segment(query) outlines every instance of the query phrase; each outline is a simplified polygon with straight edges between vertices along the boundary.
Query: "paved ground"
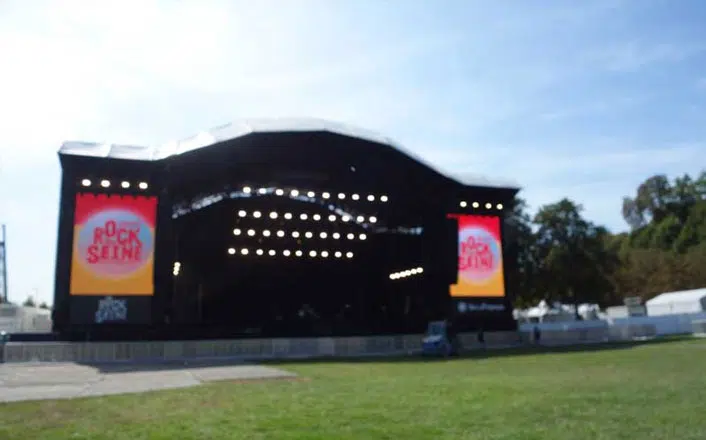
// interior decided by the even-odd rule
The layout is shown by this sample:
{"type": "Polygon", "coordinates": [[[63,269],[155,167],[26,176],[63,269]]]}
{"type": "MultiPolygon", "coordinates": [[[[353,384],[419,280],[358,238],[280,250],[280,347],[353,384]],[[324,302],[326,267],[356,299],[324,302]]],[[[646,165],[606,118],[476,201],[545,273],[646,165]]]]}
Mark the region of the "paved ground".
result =
{"type": "Polygon", "coordinates": [[[194,364],[148,365],[109,365],[95,366],[66,363],[26,364],[0,364],[0,402],[47,399],[62,399],[79,397],[129,393],[196,386],[206,382],[226,380],[254,380],[296,377],[293,373],[270,367],[243,364],[209,363],[202,362],[194,364]]]}

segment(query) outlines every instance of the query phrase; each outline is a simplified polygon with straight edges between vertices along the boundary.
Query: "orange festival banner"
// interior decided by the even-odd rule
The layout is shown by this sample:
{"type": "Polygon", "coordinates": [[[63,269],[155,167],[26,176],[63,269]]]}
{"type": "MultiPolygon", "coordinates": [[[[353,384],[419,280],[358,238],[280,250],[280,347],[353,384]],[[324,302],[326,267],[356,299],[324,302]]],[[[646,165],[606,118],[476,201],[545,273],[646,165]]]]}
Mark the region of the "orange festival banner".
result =
{"type": "Polygon", "coordinates": [[[149,296],[154,294],[153,274],[154,270],[153,258],[156,221],[157,198],[142,196],[95,194],[78,194],[76,198],[70,288],[70,295],[138,295],[149,296]]]}
{"type": "Polygon", "coordinates": [[[454,215],[448,216],[458,220],[458,278],[457,283],[450,286],[450,296],[455,297],[505,297],[505,292],[500,218],[492,216],[454,215]]]}

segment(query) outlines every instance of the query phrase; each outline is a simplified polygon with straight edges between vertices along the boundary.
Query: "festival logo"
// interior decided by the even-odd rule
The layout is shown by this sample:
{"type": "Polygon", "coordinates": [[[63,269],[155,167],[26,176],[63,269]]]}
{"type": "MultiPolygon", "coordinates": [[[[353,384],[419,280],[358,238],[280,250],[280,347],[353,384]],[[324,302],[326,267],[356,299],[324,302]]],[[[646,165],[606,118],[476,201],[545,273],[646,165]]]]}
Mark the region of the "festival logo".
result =
{"type": "Polygon", "coordinates": [[[112,209],[97,213],[86,220],[79,233],[77,243],[77,250],[81,261],[86,265],[97,275],[109,278],[120,278],[128,276],[143,267],[151,261],[153,250],[153,233],[149,224],[140,216],[129,210],[116,210],[112,209]]]}
{"type": "Polygon", "coordinates": [[[458,282],[450,286],[450,294],[454,297],[501,297],[505,295],[500,223],[500,218],[491,216],[454,215],[449,216],[458,220],[458,282]]]}
{"type": "Polygon", "coordinates": [[[483,283],[487,281],[500,270],[500,251],[498,242],[486,229],[476,226],[472,226],[460,230],[459,235],[459,276],[465,280],[472,283],[483,283]]]}
{"type": "Polygon", "coordinates": [[[76,199],[73,254],[72,258],[71,295],[153,295],[153,262],[157,199],[153,197],[85,194],[79,194],[76,199]]]}

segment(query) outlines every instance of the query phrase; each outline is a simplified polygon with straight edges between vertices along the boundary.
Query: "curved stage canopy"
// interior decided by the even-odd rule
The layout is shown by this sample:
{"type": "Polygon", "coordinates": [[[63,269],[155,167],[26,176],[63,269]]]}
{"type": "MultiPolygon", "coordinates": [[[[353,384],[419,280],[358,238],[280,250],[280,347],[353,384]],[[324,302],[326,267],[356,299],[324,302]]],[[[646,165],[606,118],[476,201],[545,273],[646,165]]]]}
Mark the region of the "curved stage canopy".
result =
{"type": "Polygon", "coordinates": [[[70,338],[127,339],[182,339],[212,337],[258,337],[348,335],[418,332],[430,319],[455,319],[460,329],[514,329],[510,305],[511,289],[505,281],[511,258],[504,258],[503,214],[509,208],[519,187],[514,183],[470,175],[455,175],[436,169],[387,138],[339,124],[313,119],[254,119],[225,125],[181,141],[148,147],[66,141],[59,152],[63,170],[56,271],[55,330],[70,338]]]}

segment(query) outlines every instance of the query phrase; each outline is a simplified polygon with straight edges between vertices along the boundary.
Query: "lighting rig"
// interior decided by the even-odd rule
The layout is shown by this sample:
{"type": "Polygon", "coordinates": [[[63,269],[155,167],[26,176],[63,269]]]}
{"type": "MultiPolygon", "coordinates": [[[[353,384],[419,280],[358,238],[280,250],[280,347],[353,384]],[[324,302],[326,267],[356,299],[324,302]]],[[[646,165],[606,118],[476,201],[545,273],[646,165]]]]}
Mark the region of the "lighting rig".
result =
{"type": "MultiPolygon", "coordinates": [[[[107,190],[113,187],[113,183],[118,184],[118,182],[114,182],[108,179],[100,179],[95,182],[88,178],[84,178],[79,181],[81,187],[86,188],[99,188],[103,190],[107,190]]],[[[144,181],[134,182],[127,180],[119,180],[119,188],[126,190],[130,190],[134,184],[136,188],[142,191],[146,191],[149,187],[148,183],[144,181]]]]}

